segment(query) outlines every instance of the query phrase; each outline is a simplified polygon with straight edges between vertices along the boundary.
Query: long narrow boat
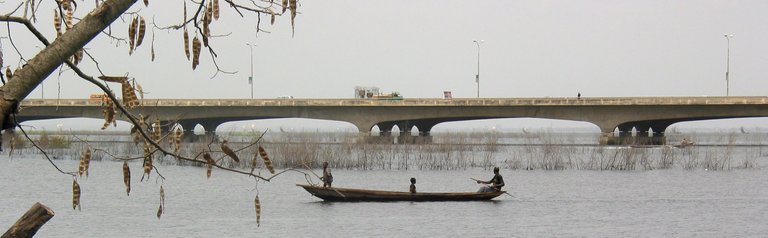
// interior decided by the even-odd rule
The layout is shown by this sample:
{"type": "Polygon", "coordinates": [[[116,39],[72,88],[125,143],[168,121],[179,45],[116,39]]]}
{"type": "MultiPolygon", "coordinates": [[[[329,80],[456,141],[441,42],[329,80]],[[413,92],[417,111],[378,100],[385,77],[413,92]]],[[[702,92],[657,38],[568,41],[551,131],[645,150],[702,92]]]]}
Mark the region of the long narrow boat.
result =
{"type": "Polygon", "coordinates": [[[328,188],[317,186],[297,184],[311,194],[326,201],[338,201],[342,202],[355,201],[441,201],[476,201],[489,200],[499,196],[505,191],[491,192],[471,192],[449,193],[425,193],[419,192],[415,193],[394,191],[370,190],[363,189],[341,188],[334,187],[328,188]]]}

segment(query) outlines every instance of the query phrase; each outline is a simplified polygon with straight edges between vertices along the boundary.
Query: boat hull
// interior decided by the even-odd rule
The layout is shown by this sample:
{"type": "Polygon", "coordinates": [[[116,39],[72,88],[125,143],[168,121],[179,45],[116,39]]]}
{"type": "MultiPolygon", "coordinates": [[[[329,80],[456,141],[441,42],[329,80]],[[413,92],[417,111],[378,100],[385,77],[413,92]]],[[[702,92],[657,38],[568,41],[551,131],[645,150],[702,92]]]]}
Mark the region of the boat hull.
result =
{"type": "Polygon", "coordinates": [[[325,188],[318,186],[296,184],[314,196],[327,201],[343,202],[366,201],[388,202],[389,201],[411,201],[418,202],[441,201],[478,201],[489,200],[499,196],[505,191],[483,193],[475,192],[453,193],[416,193],[391,191],[356,189],[344,188],[325,188]]]}

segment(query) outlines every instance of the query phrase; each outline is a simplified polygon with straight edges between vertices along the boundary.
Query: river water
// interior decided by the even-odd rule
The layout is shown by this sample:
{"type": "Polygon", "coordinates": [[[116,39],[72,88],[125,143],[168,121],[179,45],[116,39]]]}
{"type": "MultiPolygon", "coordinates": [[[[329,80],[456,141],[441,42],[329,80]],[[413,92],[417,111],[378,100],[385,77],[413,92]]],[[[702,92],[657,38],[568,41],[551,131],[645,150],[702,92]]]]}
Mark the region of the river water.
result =
{"type": "MultiPolygon", "coordinates": [[[[11,157],[5,154],[0,157],[0,183],[2,187],[2,202],[0,206],[0,228],[8,228],[35,202],[40,202],[52,208],[57,214],[38,233],[38,237],[348,237],[680,237],[764,237],[768,232],[768,174],[762,169],[766,165],[764,156],[753,168],[717,170],[671,168],[667,169],[621,171],[569,170],[501,170],[512,196],[504,195],[488,202],[450,202],[328,203],[311,196],[295,184],[308,182],[303,174],[289,172],[268,183],[214,169],[212,178],[206,179],[205,168],[186,166],[158,165],[159,172],[167,179],[161,180],[154,174],[148,181],[138,182],[141,175],[140,163],[131,163],[133,181],[131,196],[126,196],[122,178],[122,163],[108,160],[91,162],[89,178],[77,178],[82,190],[82,210],[72,210],[72,176],[59,174],[46,160],[35,156],[11,157]],[[166,194],[165,213],[160,220],[155,216],[160,202],[159,191],[161,183],[166,194]],[[253,198],[258,194],[262,205],[261,224],[257,226],[253,198]]],[[[410,177],[417,178],[418,191],[475,191],[479,186],[468,178],[491,179],[491,171],[476,168],[453,170],[334,170],[335,186],[407,191],[410,177]]],[[[55,160],[58,166],[70,172],[79,165],[77,160],[55,160]]]]}

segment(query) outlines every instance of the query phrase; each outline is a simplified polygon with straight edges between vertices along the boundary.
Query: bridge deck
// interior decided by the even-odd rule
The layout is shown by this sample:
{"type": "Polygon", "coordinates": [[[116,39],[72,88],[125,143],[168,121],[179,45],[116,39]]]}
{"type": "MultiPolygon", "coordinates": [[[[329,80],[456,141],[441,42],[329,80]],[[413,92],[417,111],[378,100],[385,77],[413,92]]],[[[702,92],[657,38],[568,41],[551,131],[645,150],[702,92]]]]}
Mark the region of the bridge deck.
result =
{"type": "MultiPolygon", "coordinates": [[[[577,106],[582,105],[586,106],[629,105],[724,105],[747,104],[768,104],[768,97],[760,96],[751,96],[747,97],[583,97],[579,99],[574,97],[530,98],[464,98],[444,99],[434,98],[391,100],[363,99],[147,99],[141,100],[142,105],[162,107],[167,106],[171,107],[184,106],[310,106],[414,106],[577,106]]],[[[75,106],[97,106],[101,104],[98,100],[80,99],[24,99],[21,106],[54,106],[58,105],[75,106]]]]}

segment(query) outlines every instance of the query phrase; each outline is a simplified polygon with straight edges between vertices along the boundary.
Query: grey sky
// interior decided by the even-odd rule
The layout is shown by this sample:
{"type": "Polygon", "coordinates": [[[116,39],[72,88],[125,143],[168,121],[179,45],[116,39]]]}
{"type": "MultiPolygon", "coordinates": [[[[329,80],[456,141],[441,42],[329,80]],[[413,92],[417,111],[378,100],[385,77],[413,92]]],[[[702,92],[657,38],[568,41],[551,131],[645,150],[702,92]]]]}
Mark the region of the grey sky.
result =
{"type": "MultiPolygon", "coordinates": [[[[201,65],[193,72],[183,53],[181,32],[155,30],[156,62],[149,62],[151,32],[146,35],[145,42],[133,56],[128,56],[127,46],[113,47],[104,35],[88,45],[105,73],[119,75],[130,73],[149,93],[146,98],[250,98],[250,88],[247,82],[250,67],[248,42],[254,42],[255,98],[273,98],[289,94],[298,98],[351,98],[354,86],[378,86],[384,91],[399,91],[406,97],[430,98],[441,97],[443,90],[451,90],[455,97],[475,97],[476,47],[472,39],[482,39],[480,97],[552,97],[575,96],[578,91],[584,96],[712,96],[725,94],[726,33],[736,35],[731,41],[731,95],[765,95],[768,55],[768,1],[617,1],[613,0],[591,1],[373,1],[303,0],[296,21],[295,37],[291,37],[289,16],[279,17],[275,26],[269,27],[266,17],[261,23],[271,34],[255,33],[255,17],[241,18],[228,7],[222,5],[222,18],[211,26],[213,34],[230,34],[210,41],[219,56],[217,60],[222,69],[239,73],[221,74],[211,80],[214,70],[209,54],[201,55],[201,65]]],[[[53,98],[59,85],[62,98],[82,98],[99,90],[75,78],[71,73],[63,73],[58,86],[56,77],[51,75],[45,84],[45,98],[53,98]]],[[[180,1],[155,1],[147,8],[135,6],[149,22],[153,17],[159,25],[177,24],[181,17],[180,1]]],[[[28,57],[36,48],[19,28],[14,28],[14,39],[28,57]]],[[[16,65],[8,40],[2,40],[6,65],[16,65]]],[[[41,24],[49,38],[53,38],[52,24],[41,24]]],[[[126,24],[118,24],[113,30],[124,36],[126,24]]],[[[85,1],[79,12],[91,8],[92,1],[85,1]]],[[[51,22],[49,14],[40,14],[41,22],[51,22]]],[[[98,75],[88,61],[85,66],[91,74],[98,75]]],[[[39,87],[30,97],[41,98],[39,87]]],[[[4,14],[11,4],[5,3],[0,8],[4,14]]],[[[4,28],[0,35],[8,36],[4,28]]]]}

